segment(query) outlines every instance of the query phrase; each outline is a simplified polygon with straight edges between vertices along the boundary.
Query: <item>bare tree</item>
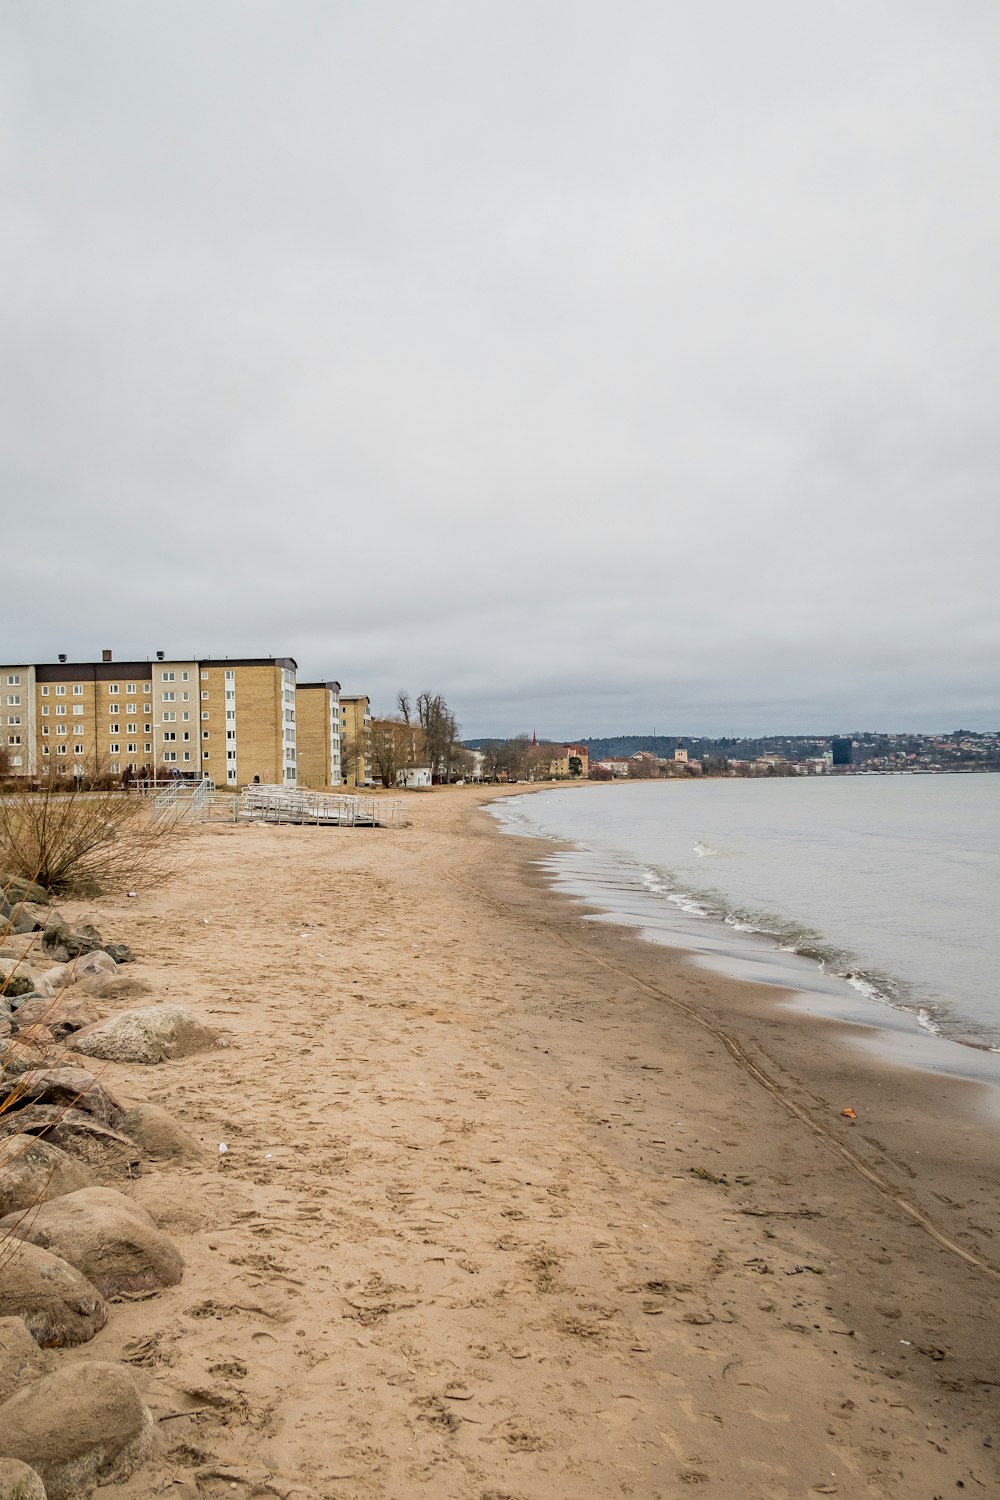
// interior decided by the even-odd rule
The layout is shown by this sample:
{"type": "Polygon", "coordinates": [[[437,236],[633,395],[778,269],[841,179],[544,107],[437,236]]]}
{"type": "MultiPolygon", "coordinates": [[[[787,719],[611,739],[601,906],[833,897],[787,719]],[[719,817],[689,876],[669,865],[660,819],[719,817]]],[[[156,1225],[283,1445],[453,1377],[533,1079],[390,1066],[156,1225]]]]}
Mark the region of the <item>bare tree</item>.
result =
{"type": "Polygon", "coordinates": [[[453,779],[457,761],[458,740],[460,731],[458,722],[441,695],[424,691],[416,698],[416,709],[420,726],[423,732],[428,761],[433,773],[447,782],[453,779]]]}

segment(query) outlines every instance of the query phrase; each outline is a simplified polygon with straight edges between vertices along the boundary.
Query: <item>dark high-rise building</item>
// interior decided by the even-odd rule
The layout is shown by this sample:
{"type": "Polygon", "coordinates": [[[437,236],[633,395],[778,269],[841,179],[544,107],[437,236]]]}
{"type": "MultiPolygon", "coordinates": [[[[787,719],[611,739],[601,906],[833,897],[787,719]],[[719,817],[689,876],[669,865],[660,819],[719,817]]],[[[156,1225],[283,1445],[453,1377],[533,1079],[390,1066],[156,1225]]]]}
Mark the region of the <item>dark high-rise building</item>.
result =
{"type": "Polygon", "coordinates": [[[845,766],[852,764],[852,751],[853,747],[852,740],[847,738],[832,738],[831,743],[833,766],[845,766]]]}

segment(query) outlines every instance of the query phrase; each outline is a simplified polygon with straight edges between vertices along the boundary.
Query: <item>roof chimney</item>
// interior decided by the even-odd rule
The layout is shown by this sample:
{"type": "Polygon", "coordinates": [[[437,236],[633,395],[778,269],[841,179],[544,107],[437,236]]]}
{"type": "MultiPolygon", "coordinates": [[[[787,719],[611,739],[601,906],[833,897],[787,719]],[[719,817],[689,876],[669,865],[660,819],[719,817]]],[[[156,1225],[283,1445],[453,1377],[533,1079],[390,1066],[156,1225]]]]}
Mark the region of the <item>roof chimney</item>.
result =
{"type": "Polygon", "coordinates": [[[102,650],[102,661],[109,664],[112,660],[112,650],[106,648],[102,650]]]}
{"type": "Polygon", "coordinates": [[[165,652],[159,649],[156,653],[156,657],[158,661],[162,662],[165,657],[165,652]]]}
{"type": "Polygon", "coordinates": [[[67,660],[67,655],[64,653],[60,653],[58,657],[58,663],[65,664],[67,660]]]}

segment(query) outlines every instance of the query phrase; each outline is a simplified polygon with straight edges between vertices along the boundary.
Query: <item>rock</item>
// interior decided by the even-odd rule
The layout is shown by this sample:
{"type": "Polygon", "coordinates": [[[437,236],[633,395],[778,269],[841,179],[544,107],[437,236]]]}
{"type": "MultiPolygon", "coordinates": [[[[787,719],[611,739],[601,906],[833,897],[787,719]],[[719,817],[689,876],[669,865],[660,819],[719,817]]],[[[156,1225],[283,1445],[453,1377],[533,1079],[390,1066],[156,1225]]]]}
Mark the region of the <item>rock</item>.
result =
{"type": "Polygon", "coordinates": [[[41,886],[27,879],[11,874],[2,874],[0,878],[0,887],[7,902],[12,905],[25,901],[47,906],[50,900],[49,893],[41,886]]]}
{"type": "MultiPolygon", "coordinates": [[[[43,1348],[68,1346],[88,1342],[105,1325],[108,1315],[107,1304],[94,1286],[77,1270],[59,1257],[26,1241],[6,1245],[0,1275],[0,1317],[21,1317],[34,1340],[43,1348]]],[[[4,1424],[0,1416],[0,1454],[5,1451],[3,1446],[4,1424]]]]}
{"type": "Polygon", "coordinates": [[[177,1005],[165,1004],[147,1008],[124,1011],[84,1028],[74,1035],[73,1050],[86,1056],[116,1061],[154,1064],[209,1048],[217,1041],[217,1035],[201,1024],[193,1013],[177,1005]]]}
{"type": "MultiPolygon", "coordinates": [[[[44,1355],[28,1331],[21,1317],[10,1316],[0,1318],[0,1405],[31,1379],[38,1378],[49,1370],[48,1356],[44,1355]]],[[[0,1487],[0,1500],[4,1491],[0,1487]]]]}
{"type": "Polygon", "coordinates": [[[160,1231],[142,1208],[111,1188],[91,1186],[39,1205],[30,1215],[13,1214],[0,1220],[0,1242],[10,1234],[58,1255],[82,1273],[106,1297],[159,1289],[179,1283],[183,1273],[183,1259],[169,1237],[160,1231]]]}
{"type": "Polygon", "coordinates": [[[0,958],[0,990],[9,999],[35,991],[36,977],[34,971],[23,959],[0,958]]]}
{"type": "Polygon", "coordinates": [[[54,918],[45,928],[42,935],[42,944],[45,949],[62,962],[104,948],[103,938],[97,929],[87,923],[72,931],[61,918],[54,918]]]}
{"type": "Polygon", "coordinates": [[[43,1025],[53,1037],[60,1039],[99,1019],[96,1008],[82,998],[52,998],[34,997],[25,1000],[18,1006],[16,1015],[19,1027],[43,1025]]]}
{"type": "Polygon", "coordinates": [[[115,960],[103,950],[95,950],[80,956],[71,964],[76,980],[98,975],[110,975],[116,972],[115,960]]]}
{"type": "Polygon", "coordinates": [[[20,1132],[44,1139],[89,1166],[99,1181],[113,1181],[136,1178],[142,1171],[140,1150],[130,1138],[97,1122],[94,1118],[78,1110],[58,1105],[42,1104],[15,1111],[11,1120],[0,1113],[0,1136],[20,1132]]]}
{"type": "Polygon", "coordinates": [[[91,1072],[77,1066],[62,1066],[36,1069],[22,1074],[16,1080],[0,1078],[0,1108],[9,1099],[3,1118],[5,1124],[21,1110],[31,1104],[52,1104],[73,1109],[91,1116],[101,1124],[116,1128],[124,1116],[125,1110],[91,1072]]]}
{"type": "Polygon", "coordinates": [[[111,956],[117,966],[134,962],[134,956],[129,946],[123,943],[110,943],[105,946],[104,952],[111,956]]]}
{"type": "Polygon", "coordinates": [[[193,1162],[203,1158],[205,1154],[200,1144],[179,1125],[168,1112],[153,1104],[142,1103],[129,1110],[120,1124],[120,1130],[136,1142],[146,1157],[155,1161],[193,1162]]]}
{"type": "Polygon", "coordinates": [[[16,1040],[7,1041],[0,1039],[0,1079],[10,1079],[44,1065],[44,1053],[18,1036],[16,1040]]]}
{"type": "Polygon", "coordinates": [[[0,1140],[0,1217],[30,1208],[37,1204],[92,1185],[94,1181],[92,1174],[78,1161],[50,1143],[30,1135],[18,1134],[0,1140]]]}
{"type": "Polygon", "coordinates": [[[153,1422],[131,1374],[121,1365],[88,1360],[62,1368],[19,1392],[0,1407],[0,1452],[30,1465],[43,1479],[47,1500],[85,1500],[96,1486],[124,1481],[153,1454],[153,1422]]]}
{"type": "Polygon", "coordinates": [[[41,1478],[34,1469],[14,1458],[0,1458],[0,1500],[47,1500],[46,1491],[41,1478]]]}

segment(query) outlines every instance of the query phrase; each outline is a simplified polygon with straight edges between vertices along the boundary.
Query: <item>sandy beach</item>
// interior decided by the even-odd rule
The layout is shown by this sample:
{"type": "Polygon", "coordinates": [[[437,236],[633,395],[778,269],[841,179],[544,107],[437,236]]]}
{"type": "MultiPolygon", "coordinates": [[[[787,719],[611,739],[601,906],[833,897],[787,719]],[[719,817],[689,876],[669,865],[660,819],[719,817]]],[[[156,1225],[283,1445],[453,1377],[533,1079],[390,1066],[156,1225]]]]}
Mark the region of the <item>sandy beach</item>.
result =
{"type": "Polygon", "coordinates": [[[158,1067],[99,1065],[102,1082],[123,1100],[162,1104],[202,1145],[200,1159],[150,1169],[125,1189],[174,1234],[187,1263],[183,1282],[152,1299],[119,1302],[98,1338],[59,1359],[127,1361],[158,1424],[158,1461],[100,1496],[280,1496],[290,1500],[434,1497],[480,1500],[684,1495],[690,1486],[721,1497],[933,1497],[998,1493],[998,1140],[979,1088],[896,1069],[843,1048],[841,1034],[619,929],[583,921],[577,907],[546,890],[534,842],[502,836],[481,806],[489,791],[461,787],[405,798],[409,827],[390,830],[209,825],[191,833],[187,868],[158,890],[69,906],[132,947],[152,998],[182,1002],[223,1033],[225,1046],[158,1067]]]}

